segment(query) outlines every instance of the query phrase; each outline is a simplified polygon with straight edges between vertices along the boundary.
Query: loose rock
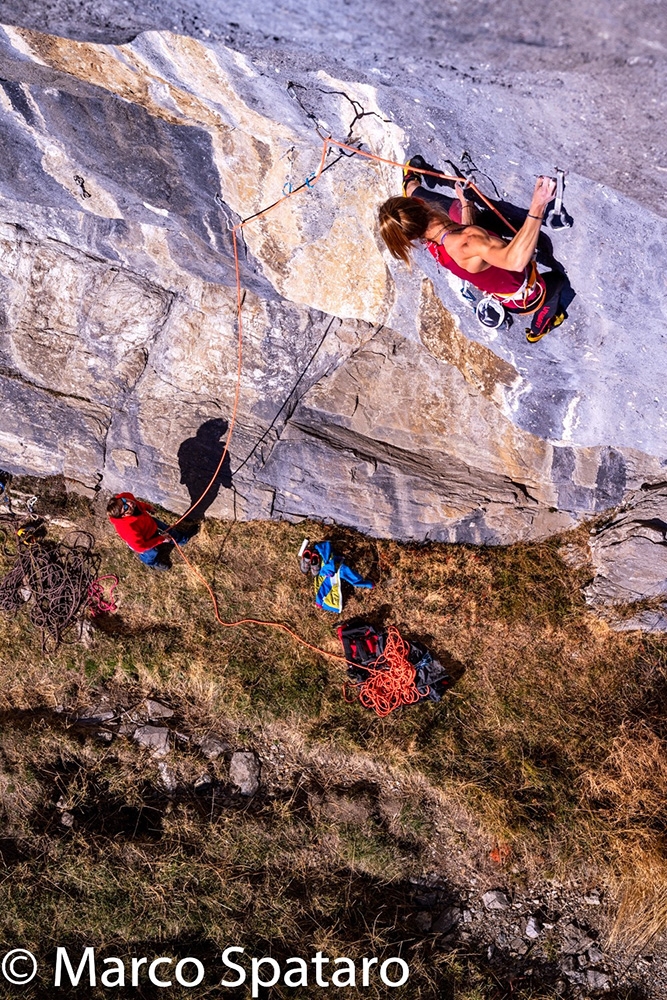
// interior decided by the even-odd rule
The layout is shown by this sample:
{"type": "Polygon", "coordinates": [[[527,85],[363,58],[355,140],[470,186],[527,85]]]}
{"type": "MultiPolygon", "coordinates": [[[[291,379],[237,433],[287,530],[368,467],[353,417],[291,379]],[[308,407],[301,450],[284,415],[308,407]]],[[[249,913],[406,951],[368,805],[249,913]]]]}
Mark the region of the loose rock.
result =
{"type": "Polygon", "coordinates": [[[504,910],[509,908],[510,904],[509,900],[505,893],[499,890],[491,890],[483,894],[482,900],[487,910],[504,910]]]}
{"type": "Polygon", "coordinates": [[[576,955],[584,952],[595,943],[585,930],[572,923],[568,923],[563,926],[563,936],[562,951],[568,955],[576,955]]]}
{"type": "Polygon", "coordinates": [[[158,769],[160,776],[160,781],[163,787],[169,794],[173,794],[178,789],[178,782],[175,774],[164,761],[158,764],[158,769]]]}
{"type": "Polygon", "coordinates": [[[243,796],[253,796],[259,789],[261,765],[254,751],[248,752],[235,752],[232,756],[230,763],[229,778],[230,782],[237,787],[243,796]]]}
{"type": "Polygon", "coordinates": [[[210,760],[215,760],[230,749],[229,745],[220,738],[213,736],[207,736],[199,744],[201,752],[210,760]]]}
{"type": "Polygon", "coordinates": [[[459,907],[455,906],[450,906],[441,912],[435,920],[432,928],[435,933],[440,933],[447,934],[454,930],[458,925],[461,919],[461,911],[459,907]]]}
{"type": "Polygon", "coordinates": [[[598,947],[592,946],[587,950],[586,954],[588,962],[592,965],[598,965],[602,963],[604,959],[604,955],[598,947]]]}
{"type": "Polygon", "coordinates": [[[531,916],[526,924],[525,935],[531,939],[537,939],[541,932],[541,925],[537,917],[531,916]]]}
{"type": "Polygon", "coordinates": [[[85,708],[78,714],[78,720],[90,723],[97,723],[109,721],[115,718],[117,713],[113,707],[107,702],[101,702],[99,704],[85,708]]]}
{"type": "Polygon", "coordinates": [[[169,749],[169,730],[166,728],[144,725],[136,728],[133,735],[133,739],[140,745],[152,751],[152,757],[165,756],[169,749]]]}
{"type": "Polygon", "coordinates": [[[146,699],[145,704],[146,711],[149,719],[156,720],[166,718],[171,718],[174,714],[173,710],[157,701],[150,699],[146,699]]]}
{"type": "Polygon", "coordinates": [[[589,969],[586,974],[586,984],[593,989],[607,989],[609,986],[609,976],[602,972],[593,969],[589,969]]]}

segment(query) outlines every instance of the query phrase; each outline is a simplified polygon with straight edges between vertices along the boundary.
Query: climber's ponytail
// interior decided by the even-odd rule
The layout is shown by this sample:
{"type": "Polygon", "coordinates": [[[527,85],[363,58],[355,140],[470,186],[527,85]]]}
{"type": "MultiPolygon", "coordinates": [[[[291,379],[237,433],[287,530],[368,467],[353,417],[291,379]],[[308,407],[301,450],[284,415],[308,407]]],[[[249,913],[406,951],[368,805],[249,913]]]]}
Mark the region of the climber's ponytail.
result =
{"type": "Polygon", "coordinates": [[[381,235],[392,256],[402,261],[410,266],[410,252],[417,240],[425,238],[426,231],[431,223],[436,222],[444,226],[448,232],[460,232],[464,227],[452,221],[444,210],[433,208],[417,197],[392,197],[381,205],[379,211],[379,222],[381,235]]]}

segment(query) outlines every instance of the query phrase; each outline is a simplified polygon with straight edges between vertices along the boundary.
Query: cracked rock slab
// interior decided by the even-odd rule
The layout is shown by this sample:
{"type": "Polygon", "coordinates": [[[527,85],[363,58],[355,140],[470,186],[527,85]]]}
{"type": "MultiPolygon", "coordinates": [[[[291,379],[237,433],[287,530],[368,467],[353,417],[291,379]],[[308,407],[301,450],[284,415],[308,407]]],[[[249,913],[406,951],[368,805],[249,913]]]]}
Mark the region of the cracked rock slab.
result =
{"type": "Polygon", "coordinates": [[[657,605],[652,609],[642,610],[628,619],[616,621],[616,627],[626,630],[636,628],[662,632],[667,631],[667,486],[663,484],[655,488],[648,488],[636,494],[626,508],[598,531],[591,539],[590,544],[596,577],[585,591],[587,601],[595,607],[604,608],[619,604],[630,604],[640,600],[653,599],[657,605]]]}

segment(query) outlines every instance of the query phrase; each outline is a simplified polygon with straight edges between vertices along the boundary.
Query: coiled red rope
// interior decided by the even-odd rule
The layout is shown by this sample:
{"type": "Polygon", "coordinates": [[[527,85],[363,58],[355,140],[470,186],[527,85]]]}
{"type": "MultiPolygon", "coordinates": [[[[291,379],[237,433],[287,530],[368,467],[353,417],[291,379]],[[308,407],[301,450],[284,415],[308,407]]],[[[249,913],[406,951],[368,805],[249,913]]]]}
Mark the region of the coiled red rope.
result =
{"type": "Polygon", "coordinates": [[[114,596],[114,592],[119,583],[118,577],[114,575],[106,575],[97,578],[90,583],[88,589],[88,610],[93,618],[102,613],[113,613],[117,611],[117,604],[114,596]],[[108,581],[114,581],[110,584],[109,591],[109,598],[106,597],[104,585],[108,581]]]}
{"type": "Polygon", "coordinates": [[[352,689],[364,707],[374,710],[379,717],[385,717],[400,707],[417,703],[428,693],[428,688],[423,692],[419,691],[415,683],[416,671],[408,658],[410,649],[409,645],[401,636],[396,627],[389,625],[384,650],[376,659],[372,667],[364,667],[369,673],[368,679],[357,683],[348,682],[342,690],[346,701],[355,700],[348,697],[348,692],[352,689]]]}

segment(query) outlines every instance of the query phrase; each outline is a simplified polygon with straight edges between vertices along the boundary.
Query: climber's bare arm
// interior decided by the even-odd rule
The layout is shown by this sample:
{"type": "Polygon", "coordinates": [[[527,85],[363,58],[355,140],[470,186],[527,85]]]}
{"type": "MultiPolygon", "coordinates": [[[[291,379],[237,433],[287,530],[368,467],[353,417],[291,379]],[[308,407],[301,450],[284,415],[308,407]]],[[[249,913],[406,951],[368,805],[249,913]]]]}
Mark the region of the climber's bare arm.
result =
{"type": "Polygon", "coordinates": [[[465,189],[467,185],[457,181],[455,185],[455,191],[461,205],[461,221],[463,225],[468,226],[474,225],[476,217],[476,210],[472,200],[468,200],[465,193],[465,189]]]}
{"type": "Polygon", "coordinates": [[[498,237],[476,226],[471,226],[451,242],[451,250],[458,263],[472,271],[483,269],[484,264],[497,266],[510,271],[522,271],[531,259],[535,250],[539,236],[542,218],[546,207],[555,195],[555,180],[547,177],[539,177],[536,183],[528,215],[523,225],[510,242],[506,243],[498,237]]]}

